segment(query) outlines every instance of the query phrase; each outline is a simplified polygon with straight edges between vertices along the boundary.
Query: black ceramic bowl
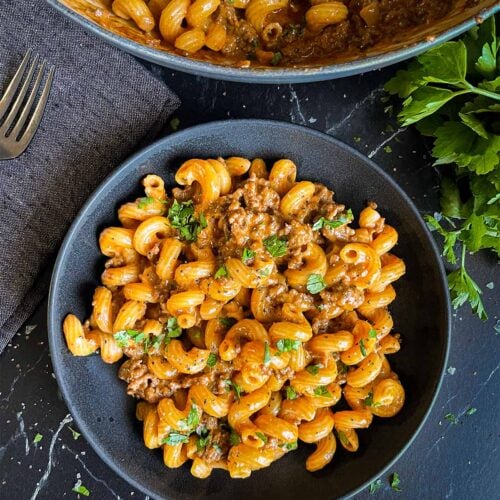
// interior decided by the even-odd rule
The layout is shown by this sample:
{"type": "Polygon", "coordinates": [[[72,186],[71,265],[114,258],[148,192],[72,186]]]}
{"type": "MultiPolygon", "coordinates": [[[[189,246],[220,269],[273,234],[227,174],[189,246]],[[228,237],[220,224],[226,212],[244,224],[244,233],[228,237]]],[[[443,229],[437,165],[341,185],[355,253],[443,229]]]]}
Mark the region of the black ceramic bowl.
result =
{"type": "Polygon", "coordinates": [[[206,498],[309,498],[313,492],[315,498],[336,498],[358,491],[389,467],[407,448],[421,428],[437,394],[446,362],[450,327],[449,303],[444,271],[435,245],[415,207],[402,190],[374,164],[356,151],[328,136],[306,128],[277,122],[253,120],[233,120],[202,125],[168,136],[131,158],[102,183],[85,205],[71,227],[60,250],[51,283],[48,324],[52,360],[56,376],[67,405],[84,435],[104,461],[134,486],[153,497],[179,499],[206,498]],[[304,469],[305,458],[315,448],[301,443],[299,449],[245,480],[231,480],[225,471],[215,471],[208,480],[192,478],[187,465],[171,471],[164,466],[160,451],[147,450],[143,444],[141,426],[134,418],[135,401],[126,395],[124,383],[117,378],[118,365],[105,365],[98,356],[79,358],[71,356],[64,342],[61,325],[66,314],[72,312],[81,318],[89,316],[93,288],[98,284],[103,261],[97,246],[98,233],[104,226],[117,224],[116,211],[121,203],[140,195],[140,180],[147,173],[158,173],[172,186],[174,171],[186,158],[228,156],[232,155],[270,159],[292,158],[298,166],[298,178],[322,182],[335,191],[337,199],[358,213],[366,200],[376,200],[389,223],[398,229],[400,237],[395,253],[406,260],[407,273],[396,285],[397,299],[391,307],[396,328],[404,340],[402,351],[389,359],[406,389],[407,400],[403,410],[393,419],[376,419],[370,428],[360,432],[360,449],[354,455],[339,449],[332,463],[320,472],[310,473],[304,469]]]}

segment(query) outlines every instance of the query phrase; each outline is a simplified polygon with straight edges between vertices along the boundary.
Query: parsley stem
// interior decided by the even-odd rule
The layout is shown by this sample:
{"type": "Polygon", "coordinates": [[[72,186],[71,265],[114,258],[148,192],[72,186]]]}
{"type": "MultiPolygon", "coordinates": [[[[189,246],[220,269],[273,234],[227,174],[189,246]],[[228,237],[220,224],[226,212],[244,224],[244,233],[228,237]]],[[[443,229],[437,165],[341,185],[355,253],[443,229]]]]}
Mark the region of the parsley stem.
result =
{"type": "Polygon", "coordinates": [[[477,87],[467,82],[465,82],[466,87],[470,92],[490,98],[494,100],[496,100],[500,101],[500,94],[483,89],[477,87]]]}

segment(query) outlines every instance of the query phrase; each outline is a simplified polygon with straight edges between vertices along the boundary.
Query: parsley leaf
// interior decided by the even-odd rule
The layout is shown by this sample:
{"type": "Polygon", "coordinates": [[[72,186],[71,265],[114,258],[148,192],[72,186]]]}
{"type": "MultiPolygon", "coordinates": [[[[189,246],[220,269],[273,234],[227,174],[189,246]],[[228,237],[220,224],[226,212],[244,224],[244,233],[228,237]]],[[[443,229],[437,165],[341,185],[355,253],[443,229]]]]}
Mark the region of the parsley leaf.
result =
{"type": "Polygon", "coordinates": [[[317,274],[313,273],[308,276],[306,287],[309,293],[313,294],[317,294],[326,288],[326,284],[321,274],[317,274]]]}
{"type": "Polygon", "coordinates": [[[359,343],[359,347],[362,355],[366,357],[367,354],[366,349],[364,343],[364,339],[360,339],[359,343]]]}
{"type": "Polygon", "coordinates": [[[315,376],[316,375],[319,373],[319,370],[321,366],[322,365],[316,364],[312,365],[310,365],[306,367],[306,370],[311,374],[315,376]]]}
{"type": "Polygon", "coordinates": [[[345,448],[349,448],[350,446],[350,442],[346,435],[343,431],[339,430],[337,430],[337,434],[342,444],[345,448]]]}
{"type": "Polygon", "coordinates": [[[234,390],[237,400],[240,401],[241,397],[242,390],[240,386],[232,381],[232,380],[229,379],[225,381],[226,385],[226,390],[229,391],[232,389],[234,390]]]}
{"type": "Polygon", "coordinates": [[[232,446],[236,446],[241,443],[241,439],[239,435],[233,430],[231,430],[231,433],[229,437],[229,441],[231,445],[232,446]]]}
{"type": "Polygon", "coordinates": [[[298,396],[295,390],[291,386],[287,386],[285,390],[287,400],[293,400],[297,398],[298,396]]]}
{"type": "Polygon", "coordinates": [[[216,280],[222,277],[226,277],[228,276],[228,272],[224,264],[220,267],[219,267],[214,276],[216,280]]]}
{"type": "Polygon", "coordinates": [[[271,65],[274,66],[278,65],[282,59],[283,57],[282,53],[278,51],[276,53],[275,51],[270,62],[271,65]]]}
{"type": "Polygon", "coordinates": [[[370,484],[369,489],[369,493],[373,495],[374,494],[381,488],[382,484],[381,479],[378,479],[370,484]]]}
{"type": "Polygon", "coordinates": [[[267,443],[267,436],[265,436],[265,434],[261,432],[257,432],[255,433],[259,438],[261,440],[265,443],[267,443]]]}
{"type": "Polygon", "coordinates": [[[314,393],[316,396],[331,397],[333,396],[326,386],[319,386],[314,389],[314,393]]]}
{"type": "Polygon", "coordinates": [[[278,237],[277,235],[273,235],[263,240],[264,245],[266,249],[271,255],[271,256],[276,258],[286,255],[287,251],[287,240],[282,237],[278,237]]]}
{"type": "Polygon", "coordinates": [[[377,331],[373,328],[371,328],[368,333],[369,338],[377,338],[377,331]]]}
{"type": "Polygon", "coordinates": [[[177,319],[178,318],[173,317],[169,317],[171,318],[168,318],[167,322],[164,327],[164,331],[167,338],[168,339],[177,338],[181,336],[182,332],[182,330],[178,324],[177,319]]]}
{"type": "Polygon", "coordinates": [[[287,443],[285,444],[285,448],[287,451],[291,451],[294,450],[298,448],[298,442],[296,441],[291,443],[287,443]]]}
{"type": "Polygon", "coordinates": [[[200,414],[199,413],[198,407],[195,403],[191,403],[191,407],[186,419],[182,420],[183,427],[186,429],[193,430],[199,423],[200,414]]]}
{"type": "Polygon", "coordinates": [[[397,492],[401,492],[400,485],[400,478],[398,473],[393,473],[391,477],[390,483],[393,490],[397,492]]]}
{"type": "Polygon", "coordinates": [[[172,226],[173,227],[178,230],[181,238],[187,241],[196,241],[197,237],[201,230],[207,226],[207,222],[203,214],[200,214],[200,218],[197,220],[194,214],[195,210],[192,200],[181,202],[175,199],[168,212],[168,218],[172,226]]]}
{"type": "Polygon", "coordinates": [[[170,126],[173,131],[177,131],[179,127],[180,123],[180,122],[179,118],[175,117],[171,119],[169,125],[170,123],[170,126]]]}
{"type": "Polygon", "coordinates": [[[371,390],[370,392],[366,398],[364,400],[364,404],[365,406],[374,407],[374,408],[380,406],[380,403],[374,403],[373,400],[373,393],[371,390]]]}
{"type": "Polygon", "coordinates": [[[311,228],[315,231],[319,230],[325,227],[332,229],[337,228],[349,223],[354,219],[353,214],[351,209],[349,209],[344,213],[343,213],[338,217],[332,220],[325,219],[324,217],[320,217],[317,221],[316,220],[311,228]]]}
{"type": "Polygon", "coordinates": [[[488,317],[484,308],[481,298],[482,293],[479,287],[466,271],[464,263],[465,257],[465,246],[462,247],[462,259],[461,266],[458,270],[454,271],[448,275],[448,284],[450,291],[453,307],[456,309],[462,306],[465,302],[469,302],[474,313],[481,319],[486,321],[488,317]]]}
{"type": "Polygon", "coordinates": [[[173,431],[168,434],[168,436],[161,441],[161,444],[166,444],[172,446],[182,443],[186,443],[189,441],[189,437],[186,435],[176,432],[173,431]]]}
{"type": "Polygon", "coordinates": [[[236,319],[229,317],[221,317],[220,319],[219,317],[219,322],[224,326],[228,328],[232,327],[237,322],[236,319]]]}
{"type": "Polygon", "coordinates": [[[90,496],[90,491],[82,484],[81,480],[78,480],[72,489],[72,491],[78,494],[80,494],[87,497],[90,496]]]}
{"type": "Polygon", "coordinates": [[[137,205],[139,209],[143,209],[148,205],[154,202],[155,201],[153,197],[144,197],[139,199],[137,205]]]}
{"type": "Polygon", "coordinates": [[[452,413],[449,413],[444,416],[444,418],[447,420],[452,424],[454,425],[458,424],[459,421],[457,417],[452,413]]]}
{"type": "Polygon", "coordinates": [[[285,339],[281,339],[276,342],[276,346],[279,352],[288,352],[293,350],[296,351],[299,349],[300,345],[301,344],[299,340],[285,339]]]}
{"type": "Polygon", "coordinates": [[[210,436],[208,435],[204,437],[199,437],[196,443],[198,453],[199,452],[201,452],[208,444],[210,440],[210,436]]]}
{"type": "Polygon", "coordinates": [[[34,438],[33,441],[34,445],[35,444],[39,442],[43,439],[43,435],[39,433],[37,433],[34,438]]]}
{"type": "Polygon", "coordinates": [[[245,247],[243,250],[241,259],[244,264],[246,264],[250,261],[255,257],[255,253],[254,251],[250,249],[245,247]]]}
{"type": "Polygon", "coordinates": [[[81,434],[70,427],[68,425],[68,429],[72,432],[73,439],[76,440],[81,436],[81,434]]]}
{"type": "Polygon", "coordinates": [[[137,330],[129,329],[123,330],[115,333],[114,338],[118,346],[122,348],[128,347],[130,344],[129,340],[133,340],[136,343],[140,343],[146,338],[146,334],[137,330]]]}
{"type": "Polygon", "coordinates": [[[264,364],[268,364],[271,360],[271,355],[270,351],[269,344],[270,343],[266,342],[264,344],[264,364]]]}
{"type": "Polygon", "coordinates": [[[207,367],[208,365],[211,369],[212,368],[216,365],[217,361],[217,355],[213,353],[210,353],[210,354],[207,361],[207,367]]]}

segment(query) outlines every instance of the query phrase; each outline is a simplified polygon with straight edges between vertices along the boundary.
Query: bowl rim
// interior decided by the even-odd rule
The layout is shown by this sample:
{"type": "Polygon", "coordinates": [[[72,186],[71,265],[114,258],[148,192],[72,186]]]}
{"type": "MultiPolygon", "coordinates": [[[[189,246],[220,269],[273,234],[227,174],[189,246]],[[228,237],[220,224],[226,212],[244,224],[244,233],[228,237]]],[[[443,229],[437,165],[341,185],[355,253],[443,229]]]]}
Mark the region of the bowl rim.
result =
{"type": "Polygon", "coordinates": [[[426,235],[438,268],[440,284],[445,301],[444,313],[445,337],[444,353],[441,362],[441,368],[430,403],[413,435],[388,463],[375,474],[358,487],[341,498],[350,498],[364,490],[375,480],[385,474],[407,451],[420,433],[436,403],[437,398],[441,389],[449,357],[451,338],[451,303],[448,290],[445,268],[435,240],[412,200],[393,178],[373,161],[351,146],[330,135],[302,125],[288,123],[277,120],[251,119],[235,119],[214,121],[190,127],[161,138],[127,158],[100,183],[81,208],[69,228],[59,250],[54,266],[50,283],[47,308],[47,327],[51,361],[58,385],[70,413],[87,441],[102,461],[122,478],[138,490],[154,498],[160,498],[154,492],[134,478],[126,474],[114,460],[109,457],[106,451],[94,441],[90,427],[81,414],[73,413],[72,393],[69,388],[59,359],[61,354],[56,348],[55,337],[61,335],[61,325],[56,321],[55,304],[57,297],[57,283],[63,273],[62,264],[72,247],[74,236],[85,223],[86,215],[91,206],[107,192],[109,187],[122,172],[143,161],[154,156],[157,149],[161,149],[167,144],[184,136],[203,135],[212,128],[229,125],[244,127],[248,124],[281,128],[285,130],[300,128],[303,132],[331,142],[342,148],[368,165],[400,194],[406,202],[418,223],[426,235]]]}
{"type": "Polygon", "coordinates": [[[482,9],[474,16],[446,30],[431,40],[424,40],[390,52],[358,59],[344,63],[332,64],[311,68],[290,68],[276,69],[242,68],[220,65],[206,61],[198,60],[148,47],[104,28],[64,5],[58,0],[45,0],[53,7],[88,31],[98,36],[112,45],[140,58],[165,67],[198,76],[229,81],[265,84],[303,83],[341,78],[379,69],[413,57],[468,30],[484,19],[500,11],[500,4],[488,6],[482,9]]]}

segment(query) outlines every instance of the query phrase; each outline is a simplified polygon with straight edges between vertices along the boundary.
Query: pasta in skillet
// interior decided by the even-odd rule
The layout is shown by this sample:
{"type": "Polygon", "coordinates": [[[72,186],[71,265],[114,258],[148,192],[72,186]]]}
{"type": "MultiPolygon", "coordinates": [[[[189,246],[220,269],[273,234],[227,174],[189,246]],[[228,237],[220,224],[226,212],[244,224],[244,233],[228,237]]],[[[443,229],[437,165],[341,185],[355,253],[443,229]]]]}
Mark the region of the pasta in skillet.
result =
{"type": "Polygon", "coordinates": [[[136,417],[143,422],[144,443],[149,449],[162,448],[165,465],[173,469],[191,460],[191,473],[198,478],[207,478],[215,468],[226,469],[232,478],[244,478],[297,448],[299,440],[316,446],[305,463],[308,471],[317,471],[332,461],[338,445],[353,453],[359,448],[358,432],[370,426],[374,417],[387,418],[396,415],[404,405],[405,391],[386,357],[400,350],[400,336],[394,332],[388,307],[396,295],[392,284],[405,273],[405,263],[391,252],[398,239],[397,231],[387,223],[372,201],[360,212],[356,228],[352,211],[334,201],[333,194],[323,184],[296,180],[296,165],[286,158],[275,162],[269,172],[263,159],[228,158],[187,160],[174,176],[179,186],[168,196],[162,179],[155,174],[144,177],[145,196],[121,206],[117,212],[121,225],[105,229],[98,238],[101,251],[107,258],[101,286],[95,289],[90,318],[83,323],[71,313],[64,320],[63,329],[69,350],[78,357],[99,351],[104,362],[113,363],[126,356],[118,374],[127,384],[127,393],[138,399],[136,417]]]}

